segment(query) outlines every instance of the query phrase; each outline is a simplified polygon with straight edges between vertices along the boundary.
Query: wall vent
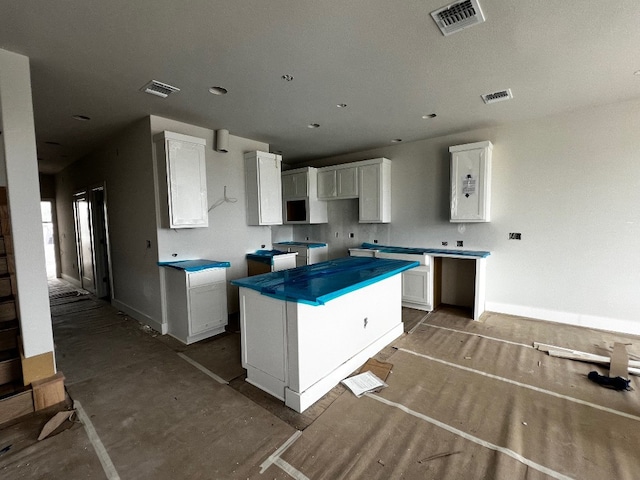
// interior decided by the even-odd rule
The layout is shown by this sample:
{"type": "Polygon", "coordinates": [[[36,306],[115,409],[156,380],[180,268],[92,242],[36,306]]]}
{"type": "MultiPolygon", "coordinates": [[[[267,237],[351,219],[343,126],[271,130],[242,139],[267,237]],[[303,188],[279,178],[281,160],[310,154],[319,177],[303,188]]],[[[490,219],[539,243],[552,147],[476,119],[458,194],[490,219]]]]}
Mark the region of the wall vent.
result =
{"type": "Polygon", "coordinates": [[[154,80],[151,80],[150,82],[143,86],[140,90],[144,92],[164,98],[168,97],[169,94],[180,91],[180,89],[176,87],[154,80]]]}
{"type": "Polygon", "coordinates": [[[482,98],[485,104],[488,104],[511,99],[514,98],[510,89],[504,90],[488,94],[481,95],[482,98]]]}
{"type": "Polygon", "coordinates": [[[445,37],[461,30],[484,22],[485,18],[483,13],[477,0],[463,0],[451,4],[441,8],[431,13],[431,15],[445,37]]]}

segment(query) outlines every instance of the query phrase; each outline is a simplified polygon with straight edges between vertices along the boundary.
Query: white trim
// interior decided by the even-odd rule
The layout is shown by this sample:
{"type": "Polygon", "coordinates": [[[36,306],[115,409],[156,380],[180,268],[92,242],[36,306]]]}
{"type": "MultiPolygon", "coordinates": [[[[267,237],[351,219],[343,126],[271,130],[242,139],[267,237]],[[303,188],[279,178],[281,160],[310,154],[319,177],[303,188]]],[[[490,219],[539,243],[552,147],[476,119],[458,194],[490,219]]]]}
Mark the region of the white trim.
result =
{"type": "Polygon", "coordinates": [[[220,377],[208,369],[198,362],[192,359],[183,353],[181,352],[177,352],[177,355],[184,360],[189,363],[200,371],[214,380],[219,383],[228,385],[229,382],[220,377]]]}
{"type": "Polygon", "coordinates": [[[167,334],[168,328],[167,324],[163,324],[145,314],[126,304],[116,299],[112,299],[111,303],[113,307],[118,309],[137,320],[148,325],[153,329],[159,332],[164,335],[167,334]]]}
{"type": "Polygon", "coordinates": [[[61,278],[72,285],[77,288],[82,289],[82,288],[81,284],[79,280],[68,275],[62,272],[61,277],[61,278]]]}
{"type": "Polygon", "coordinates": [[[74,400],[74,407],[77,413],[79,419],[83,424],[88,437],[99,459],[108,480],[120,480],[119,474],[117,472],[113,463],[97,433],[89,417],[78,400],[74,400]]]}
{"type": "Polygon", "coordinates": [[[377,395],[367,393],[366,396],[377,401],[400,410],[413,416],[461,437],[472,442],[484,447],[506,455],[527,466],[558,480],[572,480],[572,478],[535,462],[510,449],[488,442],[442,422],[410,409],[403,405],[386,399],[377,395]]]}
{"type": "Polygon", "coordinates": [[[617,319],[584,314],[567,312],[524,306],[507,304],[495,302],[486,302],[486,311],[518,316],[564,324],[634,335],[640,335],[640,322],[622,319],[617,319]]]}
{"type": "MultiPolygon", "coordinates": [[[[264,473],[266,469],[268,469],[270,465],[275,464],[281,468],[295,478],[308,478],[303,475],[299,477],[292,475],[288,468],[294,468],[286,462],[282,461],[284,465],[279,462],[281,455],[302,435],[302,431],[297,430],[294,434],[292,434],[288,440],[284,443],[271,455],[260,465],[261,469],[260,474],[264,473]]],[[[295,473],[301,473],[296,470],[295,473]]]]}

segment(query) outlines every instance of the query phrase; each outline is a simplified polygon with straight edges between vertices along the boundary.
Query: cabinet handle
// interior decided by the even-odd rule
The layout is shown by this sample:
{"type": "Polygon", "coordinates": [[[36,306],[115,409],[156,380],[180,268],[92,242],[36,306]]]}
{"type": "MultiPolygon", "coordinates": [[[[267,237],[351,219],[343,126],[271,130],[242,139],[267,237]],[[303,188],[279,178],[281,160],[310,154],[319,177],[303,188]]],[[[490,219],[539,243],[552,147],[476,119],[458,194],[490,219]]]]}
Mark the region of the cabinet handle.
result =
{"type": "Polygon", "coordinates": [[[366,328],[368,324],[368,319],[366,316],[364,319],[364,328],[366,328]]]}

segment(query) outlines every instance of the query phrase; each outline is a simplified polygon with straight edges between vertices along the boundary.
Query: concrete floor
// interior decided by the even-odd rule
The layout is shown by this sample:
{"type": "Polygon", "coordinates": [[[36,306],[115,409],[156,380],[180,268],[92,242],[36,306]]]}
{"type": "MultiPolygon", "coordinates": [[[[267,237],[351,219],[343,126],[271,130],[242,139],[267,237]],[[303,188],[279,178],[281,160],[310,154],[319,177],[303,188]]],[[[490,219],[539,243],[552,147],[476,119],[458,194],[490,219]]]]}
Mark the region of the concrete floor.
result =
{"type": "Polygon", "coordinates": [[[449,479],[635,478],[640,466],[636,445],[640,445],[640,400],[636,392],[615,392],[589,382],[585,373],[598,367],[550,357],[527,346],[535,340],[599,354],[615,341],[624,341],[632,355],[640,355],[640,339],[488,313],[480,322],[470,321],[457,309],[443,309],[427,316],[422,312],[403,308],[406,335],[375,357],[394,364],[386,390],[358,399],[339,385],[302,415],[245,382],[240,362],[238,334],[229,333],[187,347],[151,330],[90,295],[62,296],[51,303],[57,359],[78,414],[60,428],[59,433],[38,443],[35,439],[52,412],[44,412],[0,429],[0,478],[25,479],[130,479],[286,479],[418,478],[449,479]]]}

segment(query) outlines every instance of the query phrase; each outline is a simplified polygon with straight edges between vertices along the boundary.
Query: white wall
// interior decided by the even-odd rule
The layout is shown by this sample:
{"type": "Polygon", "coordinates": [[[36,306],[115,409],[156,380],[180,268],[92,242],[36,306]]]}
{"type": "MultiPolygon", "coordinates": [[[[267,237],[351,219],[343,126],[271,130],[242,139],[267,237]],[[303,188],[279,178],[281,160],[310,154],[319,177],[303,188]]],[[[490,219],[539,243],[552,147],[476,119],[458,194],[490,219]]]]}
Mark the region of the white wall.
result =
{"type": "Polygon", "coordinates": [[[54,350],[48,294],[46,267],[42,232],[35,132],[31,91],[29,59],[22,55],[0,49],[0,124],[2,128],[2,148],[0,181],[7,186],[7,192],[15,266],[15,285],[18,295],[16,304],[18,315],[24,356],[28,358],[54,350]]]}
{"type": "Polygon", "coordinates": [[[312,240],[329,241],[331,257],[346,255],[347,247],[376,239],[382,244],[424,247],[440,247],[442,241],[448,241],[451,248],[457,240],[463,240],[465,249],[492,251],[487,263],[487,309],[496,311],[631,333],[640,334],[640,257],[637,250],[640,233],[640,182],[640,102],[636,101],[591,108],[540,120],[480,130],[335,157],[311,163],[320,166],[384,156],[392,160],[392,223],[384,226],[358,224],[355,200],[336,201],[329,204],[329,226],[293,226],[294,236],[298,241],[310,235],[312,240]],[[494,142],[492,188],[492,223],[453,225],[448,222],[449,146],[485,140],[494,142]],[[522,241],[508,240],[508,232],[522,232],[522,241]],[[355,239],[344,238],[350,232],[355,232],[355,239]]]}
{"type": "Polygon", "coordinates": [[[149,119],[145,118],[132,124],[94,152],[68,167],[56,176],[56,199],[59,227],[59,241],[61,253],[61,270],[64,278],[78,278],[77,261],[72,202],[73,193],[84,188],[105,184],[113,284],[113,301],[114,305],[139,320],[151,324],[161,318],[160,283],[157,262],[154,183],[149,119]],[[147,240],[151,241],[151,247],[147,249],[147,240]]]}

